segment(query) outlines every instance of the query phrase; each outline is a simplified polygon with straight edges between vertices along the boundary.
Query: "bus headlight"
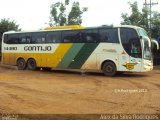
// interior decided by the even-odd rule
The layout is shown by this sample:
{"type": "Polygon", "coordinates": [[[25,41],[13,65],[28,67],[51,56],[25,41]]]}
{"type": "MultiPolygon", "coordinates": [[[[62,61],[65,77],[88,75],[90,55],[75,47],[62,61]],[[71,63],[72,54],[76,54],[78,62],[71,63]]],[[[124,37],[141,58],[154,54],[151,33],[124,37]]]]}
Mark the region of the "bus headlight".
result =
{"type": "Polygon", "coordinates": [[[153,63],[152,62],[144,61],[144,65],[143,68],[145,71],[149,71],[153,70],[153,63]]]}

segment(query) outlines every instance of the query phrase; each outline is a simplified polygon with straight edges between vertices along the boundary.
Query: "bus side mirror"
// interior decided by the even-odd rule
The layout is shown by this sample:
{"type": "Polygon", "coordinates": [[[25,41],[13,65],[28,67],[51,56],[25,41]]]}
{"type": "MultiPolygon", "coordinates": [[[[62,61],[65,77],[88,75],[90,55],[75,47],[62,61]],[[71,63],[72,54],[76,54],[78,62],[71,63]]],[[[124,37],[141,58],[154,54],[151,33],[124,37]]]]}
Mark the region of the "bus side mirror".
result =
{"type": "Polygon", "coordinates": [[[151,43],[153,46],[155,44],[157,48],[158,51],[159,49],[159,45],[157,41],[153,39],[152,38],[151,43]]]}

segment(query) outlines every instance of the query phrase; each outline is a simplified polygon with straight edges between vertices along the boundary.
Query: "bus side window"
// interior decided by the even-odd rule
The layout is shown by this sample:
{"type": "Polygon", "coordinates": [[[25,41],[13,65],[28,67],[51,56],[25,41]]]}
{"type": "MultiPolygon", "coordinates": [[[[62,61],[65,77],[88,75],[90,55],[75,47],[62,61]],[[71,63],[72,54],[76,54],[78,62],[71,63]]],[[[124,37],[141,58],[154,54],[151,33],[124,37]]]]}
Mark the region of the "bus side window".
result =
{"type": "Polygon", "coordinates": [[[93,40],[92,36],[90,35],[86,35],[86,41],[88,42],[92,42],[93,40]]]}
{"type": "Polygon", "coordinates": [[[30,36],[26,36],[26,43],[29,43],[27,44],[31,43],[31,37],[30,36]]]}
{"type": "Polygon", "coordinates": [[[4,43],[7,43],[8,41],[8,35],[6,33],[4,36],[4,43]]]}
{"type": "Polygon", "coordinates": [[[72,31],[63,31],[62,34],[62,39],[64,43],[76,43],[80,42],[80,33],[77,29],[77,32],[76,30],[74,31],[70,30],[72,31]]]}
{"type": "Polygon", "coordinates": [[[6,41],[7,44],[19,44],[20,42],[19,35],[17,34],[9,34],[6,41]]]}
{"type": "Polygon", "coordinates": [[[72,40],[71,36],[65,36],[63,39],[64,44],[65,43],[69,43],[73,41],[72,40]]]}
{"type": "Polygon", "coordinates": [[[98,42],[100,38],[99,37],[98,30],[96,29],[93,30],[91,29],[87,30],[82,30],[82,33],[81,38],[82,42],[90,43],[94,43],[98,42]]]}
{"type": "Polygon", "coordinates": [[[20,43],[21,44],[29,44],[31,41],[31,34],[29,33],[21,33],[20,35],[19,33],[20,43]]]}
{"type": "Polygon", "coordinates": [[[21,37],[21,41],[22,45],[24,43],[26,43],[26,38],[24,36],[22,39],[21,37]]]}
{"type": "Polygon", "coordinates": [[[99,30],[100,36],[100,40],[101,42],[114,43],[119,43],[118,33],[118,29],[116,28],[105,28],[107,29],[103,28],[99,30]]]}
{"type": "Polygon", "coordinates": [[[38,43],[36,44],[41,43],[45,43],[45,33],[39,32],[35,33],[32,33],[32,43],[35,43],[33,44],[38,43]]]}
{"type": "Polygon", "coordinates": [[[47,32],[46,37],[46,43],[60,43],[61,41],[61,32],[60,32],[54,31],[56,32],[47,32]]]}

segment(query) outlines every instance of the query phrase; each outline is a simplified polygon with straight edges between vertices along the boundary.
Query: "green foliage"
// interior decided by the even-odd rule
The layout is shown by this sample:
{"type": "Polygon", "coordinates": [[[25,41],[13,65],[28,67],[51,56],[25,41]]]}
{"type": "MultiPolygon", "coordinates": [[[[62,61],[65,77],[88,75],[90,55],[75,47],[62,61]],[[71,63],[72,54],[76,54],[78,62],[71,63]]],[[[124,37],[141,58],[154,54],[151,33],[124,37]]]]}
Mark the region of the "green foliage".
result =
{"type": "Polygon", "coordinates": [[[2,38],[3,33],[9,31],[13,30],[14,31],[19,31],[20,29],[19,30],[19,25],[17,25],[15,21],[11,21],[8,19],[1,19],[0,22],[0,37],[2,38]]]}
{"type": "Polygon", "coordinates": [[[126,13],[124,13],[126,14],[122,13],[122,17],[124,20],[125,21],[120,24],[126,24],[131,25],[131,24],[135,25],[139,25],[139,24],[141,20],[140,15],[141,17],[141,14],[138,9],[137,2],[134,2],[132,5],[129,1],[129,4],[131,8],[132,14],[130,16],[126,13]]]}
{"type": "Polygon", "coordinates": [[[80,3],[78,2],[73,2],[72,7],[69,9],[71,9],[69,13],[67,13],[67,9],[68,10],[70,5],[70,1],[69,0],[65,0],[65,2],[64,3],[58,2],[54,4],[51,5],[51,9],[50,14],[51,14],[50,21],[50,26],[57,26],[72,25],[80,25],[82,22],[82,14],[87,11],[88,7],[87,9],[86,7],[80,8],[80,3]]]}
{"type": "Polygon", "coordinates": [[[152,11],[152,17],[150,21],[149,17],[149,13],[150,15],[149,9],[148,7],[144,7],[143,6],[142,11],[139,11],[137,2],[130,3],[129,1],[129,3],[131,10],[131,14],[129,15],[126,13],[122,13],[121,18],[122,16],[123,21],[120,23],[123,25],[134,25],[139,26],[143,28],[148,31],[148,33],[152,36],[150,37],[157,38],[159,35],[160,37],[160,13],[154,11],[153,13],[152,11]],[[150,34],[149,22],[151,22],[151,32],[150,34]]]}
{"type": "Polygon", "coordinates": [[[87,11],[87,8],[83,8],[82,11],[79,6],[80,6],[79,2],[74,2],[72,6],[72,8],[68,16],[68,24],[71,25],[78,25],[76,24],[80,25],[82,22],[81,16],[83,13],[83,12],[87,11]]]}
{"type": "Polygon", "coordinates": [[[151,20],[152,24],[152,29],[151,27],[152,32],[151,30],[152,34],[151,32],[152,36],[154,36],[154,38],[158,38],[159,35],[160,37],[160,13],[158,12],[153,12],[152,16],[153,14],[153,16],[151,20]]]}

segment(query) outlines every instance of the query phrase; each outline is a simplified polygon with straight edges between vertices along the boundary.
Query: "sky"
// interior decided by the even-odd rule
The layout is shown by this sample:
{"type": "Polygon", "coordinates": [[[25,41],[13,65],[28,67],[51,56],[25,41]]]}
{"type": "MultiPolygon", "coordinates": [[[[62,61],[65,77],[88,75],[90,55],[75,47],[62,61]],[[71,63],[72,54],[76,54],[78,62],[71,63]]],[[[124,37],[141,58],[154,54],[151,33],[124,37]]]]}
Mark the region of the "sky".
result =
{"type": "MultiPolygon", "coordinates": [[[[50,8],[51,4],[53,4],[58,1],[62,2],[65,0],[0,0],[0,19],[7,18],[16,21],[16,22],[22,30],[35,30],[43,28],[48,26],[50,14],[50,8]]],[[[83,14],[82,17],[83,21],[82,22],[82,26],[87,27],[95,26],[99,26],[107,24],[119,25],[122,20],[121,15],[123,13],[130,13],[130,10],[128,2],[131,1],[129,2],[137,1],[135,0],[70,0],[71,4],[74,1],[79,1],[82,8],[83,7],[88,7],[88,11],[83,14]]],[[[152,10],[155,10],[160,12],[160,0],[152,0],[152,2],[159,2],[159,4],[152,7],[152,10]]],[[[145,0],[137,0],[138,1],[138,5],[140,9],[143,7],[143,2],[144,4],[145,0]]]]}

